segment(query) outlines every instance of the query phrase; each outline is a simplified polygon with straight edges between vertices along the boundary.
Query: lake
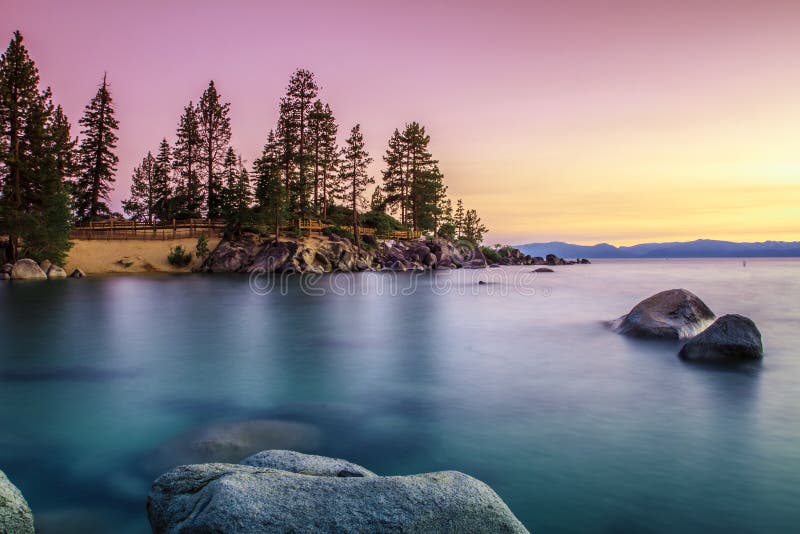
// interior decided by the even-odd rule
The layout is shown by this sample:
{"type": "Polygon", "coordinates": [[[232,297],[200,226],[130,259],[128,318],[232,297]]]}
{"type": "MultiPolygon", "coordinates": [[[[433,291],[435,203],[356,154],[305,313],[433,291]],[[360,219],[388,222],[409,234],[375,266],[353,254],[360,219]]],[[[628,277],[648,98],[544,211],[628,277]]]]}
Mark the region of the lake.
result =
{"type": "Polygon", "coordinates": [[[225,423],[267,419],[313,430],[297,436],[275,435],[278,444],[290,439],[306,452],[346,458],[384,476],[456,469],[488,483],[527,527],[538,532],[794,532],[800,523],[800,266],[799,260],[717,260],[599,261],[593,264],[557,267],[555,273],[532,276],[530,267],[411,274],[365,273],[358,275],[249,280],[247,276],[123,276],[0,285],[0,467],[27,497],[41,532],[149,532],[145,508],[150,482],[171,463],[181,463],[180,437],[225,423]],[[697,367],[676,358],[681,343],[627,339],[610,332],[605,325],[651,294],[679,286],[697,293],[717,314],[738,313],[751,317],[761,329],[765,350],[764,363],[733,369],[697,367]]]}

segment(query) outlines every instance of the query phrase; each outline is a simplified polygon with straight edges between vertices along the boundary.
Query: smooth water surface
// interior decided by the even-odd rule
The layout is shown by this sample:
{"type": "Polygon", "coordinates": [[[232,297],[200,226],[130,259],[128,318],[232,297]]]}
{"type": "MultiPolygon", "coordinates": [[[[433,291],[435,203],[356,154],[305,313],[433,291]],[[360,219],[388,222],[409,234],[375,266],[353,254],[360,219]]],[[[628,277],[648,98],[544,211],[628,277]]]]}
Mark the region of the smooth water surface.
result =
{"type": "Polygon", "coordinates": [[[318,438],[298,441],[297,449],[349,459],[383,475],[455,469],[488,482],[529,529],[539,532],[797,532],[800,511],[800,260],[719,260],[615,261],[556,268],[557,273],[532,276],[530,266],[419,275],[370,273],[301,283],[298,275],[265,296],[252,291],[246,276],[172,276],[106,277],[34,283],[0,283],[0,466],[26,495],[41,532],[149,532],[144,504],[158,456],[181,434],[220,422],[264,419],[302,423],[315,430],[318,438]],[[763,364],[723,370],[686,364],[675,357],[681,343],[630,340],[613,334],[603,325],[656,291],[682,286],[698,294],[717,314],[740,313],[753,318],[763,334],[766,355],[763,364]]]}

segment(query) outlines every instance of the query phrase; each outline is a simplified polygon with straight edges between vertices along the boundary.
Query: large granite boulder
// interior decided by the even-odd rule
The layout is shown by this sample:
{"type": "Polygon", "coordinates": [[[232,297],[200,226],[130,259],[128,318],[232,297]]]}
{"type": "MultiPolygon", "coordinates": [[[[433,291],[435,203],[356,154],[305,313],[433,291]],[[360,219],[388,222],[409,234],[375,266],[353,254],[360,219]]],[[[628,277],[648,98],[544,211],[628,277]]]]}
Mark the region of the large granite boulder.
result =
{"type": "Polygon", "coordinates": [[[0,471],[0,532],[12,534],[34,534],[33,517],[27,502],[19,490],[10,481],[2,471],[0,471]]]}
{"type": "Polygon", "coordinates": [[[256,467],[276,469],[301,474],[317,476],[342,477],[371,477],[376,475],[372,472],[356,464],[340,459],[308,454],[287,450],[266,450],[255,454],[243,460],[240,464],[256,467]]]}
{"type": "Polygon", "coordinates": [[[652,296],[640,302],[626,315],[612,321],[611,326],[618,333],[632,336],[671,339],[688,339],[703,331],[715,318],[714,313],[694,294],[684,289],[671,289],[652,296]]]}
{"type": "Polygon", "coordinates": [[[281,242],[274,243],[264,247],[255,257],[248,270],[251,272],[271,273],[282,271],[287,261],[294,255],[297,250],[297,244],[293,242],[281,242]]]}
{"type": "Polygon", "coordinates": [[[715,363],[738,362],[745,360],[760,360],[763,356],[763,349],[761,335],[754,322],[749,318],[735,314],[729,314],[718,318],[714,323],[701,333],[692,339],[681,349],[679,356],[686,360],[715,363]]]}
{"type": "Polygon", "coordinates": [[[203,264],[201,270],[205,272],[218,273],[245,272],[250,265],[261,248],[261,240],[256,234],[245,233],[238,241],[221,241],[213,251],[208,255],[203,264]]]}
{"type": "Polygon", "coordinates": [[[11,273],[11,279],[18,280],[47,280],[47,275],[33,259],[20,259],[13,265],[11,273]]]}
{"type": "Polygon", "coordinates": [[[395,532],[416,533],[439,532],[464,533],[523,533],[527,531],[503,502],[487,485],[469,476],[453,471],[394,477],[373,476],[351,477],[315,476],[268,468],[218,463],[180,466],[159,477],[154,483],[147,502],[148,517],[154,533],[211,532],[219,534],[249,532],[270,533],[303,532],[395,532]]]}

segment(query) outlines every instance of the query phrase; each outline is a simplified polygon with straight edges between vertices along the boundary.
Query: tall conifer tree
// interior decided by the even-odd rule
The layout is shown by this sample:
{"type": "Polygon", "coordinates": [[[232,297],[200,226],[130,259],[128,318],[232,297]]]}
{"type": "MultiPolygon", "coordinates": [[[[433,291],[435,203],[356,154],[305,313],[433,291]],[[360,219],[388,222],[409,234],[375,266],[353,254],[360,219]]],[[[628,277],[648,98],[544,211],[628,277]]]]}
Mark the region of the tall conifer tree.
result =
{"type": "Polygon", "coordinates": [[[199,217],[205,201],[204,188],[200,178],[201,157],[200,152],[201,140],[197,112],[195,105],[190,101],[180,119],[176,134],[177,138],[173,152],[173,168],[175,172],[173,176],[173,194],[175,206],[174,213],[181,217],[199,217]]]}
{"type": "Polygon", "coordinates": [[[230,103],[221,103],[220,96],[212,80],[200,99],[198,106],[198,118],[200,141],[200,153],[206,180],[207,202],[207,216],[212,219],[221,216],[221,196],[222,186],[220,176],[231,137],[231,125],[229,116],[230,108],[230,103]]]}
{"type": "Polygon", "coordinates": [[[83,138],[80,145],[81,174],[75,187],[75,207],[77,219],[86,221],[110,215],[110,210],[108,205],[111,186],[115,180],[118,158],[114,152],[116,148],[118,123],[115,117],[112,99],[105,74],[102,84],[86,108],[83,116],[80,121],[83,138]]]}
{"type": "Polygon", "coordinates": [[[133,220],[152,224],[154,219],[156,206],[155,183],[155,174],[156,160],[149,151],[142,161],[140,165],[135,168],[132,177],[130,192],[130,197],[123,201],[123,209],[130,215],[133,220]]]}
{"type": "Polygon", "coordinates": [[[367,169],[372,159],[366,151],[363,136],[360,129],[360,125],[356,124],[353,128],[343,149],[341,170],[343,182],[345,186],[342,197],[344,201],[349,203],[353,213],[353,227],[356,246],[360,248],[360,234],[358,224],[358,211],[359,205],[363,200],[363,195],[368,185],[374,183],[374,179],[368,175],[367,169]]]}

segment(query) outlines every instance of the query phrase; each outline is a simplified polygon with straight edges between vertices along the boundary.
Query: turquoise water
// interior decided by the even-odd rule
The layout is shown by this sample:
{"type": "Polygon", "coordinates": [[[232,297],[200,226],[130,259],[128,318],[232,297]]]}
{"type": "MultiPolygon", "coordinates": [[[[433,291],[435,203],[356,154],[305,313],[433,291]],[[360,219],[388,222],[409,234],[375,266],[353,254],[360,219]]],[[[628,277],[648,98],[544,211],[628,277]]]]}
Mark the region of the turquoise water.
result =
{"type": "Polygon", "coordinates": [[[344,457],[384,475],[451,469],[463,471],[489,483],[528,527],[539,532],[794,532],[800,520],[800,260],[727,260],[618,261],[557,268],[557,273],[530,277],[529,266],[423,275],[368,274],[301,282],[296,276],[266,295],[253,291],[244,276],[180,276],[102,277],[41,283],[0,283],[0,467],[25,493],[42,532],[147,532],[145,497],[154,475],[153,458],[181,434],[222,422],[263,419],[303,423],[318,436],[297,446],[309,452],[344,457]],[[766,355],[762,365],[723,370],[684,364],[676,356],[680,343],[633,341],[608,332],[602,321],[619,316],[650,293],[681,286],[696,292],[718,314],[739,313],[752,317],[762,331],[766,355]]]}

